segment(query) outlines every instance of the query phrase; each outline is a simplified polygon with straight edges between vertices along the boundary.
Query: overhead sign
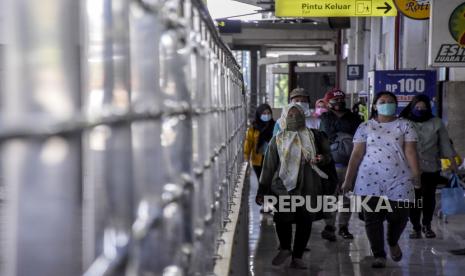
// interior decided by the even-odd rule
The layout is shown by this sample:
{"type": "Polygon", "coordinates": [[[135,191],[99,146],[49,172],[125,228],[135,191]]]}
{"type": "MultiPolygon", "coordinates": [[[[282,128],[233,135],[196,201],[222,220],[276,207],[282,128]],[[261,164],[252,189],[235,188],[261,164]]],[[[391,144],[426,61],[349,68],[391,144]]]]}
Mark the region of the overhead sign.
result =
{"type": "Polygon", "coordinates": [[[358,80],[363,79],[363,65],[347,65],[347,80],[358,80]]]}
{"type": "Polygon", "coordinates": [[[397,16],[397,11],[392,0],[275,0],[275,15],[279,17],[363,17],[386,16],[397,16]]]}
{"type": "Polygon", "coordinates": [[[240,20],[216,20],[217,22],[218,28],[220,33],[241,33],[242,29],[242,24],[240,20]]]}
{"type": "Polygon", "coordinates": [[[382,91],[388,91],[395,94],[399,103],[397,112],[399,113],[412,100],[414,96],[421,94],[426,94],[431,100],[436,94],[436,72],[429,70],[387,70],[385,71],[375,71],[374,80],[374,90],[375,94],[382,91]]]}
{"type": "Polygon", "coordinates": [[[402,13],[404,15],[412,19],[419,20],[429,19],[430,15],[430,0],[394,0],[394,2],[396,6],[398,11],[402,13]]]}
{"type": "Polygon", "coordinates": [[[432,4],[432,15],[430,24],[429,45],[429,63],[431,66],[446,67],[456,67],[465,66],[465,16],[465,0],[434,0],[432,4]]]}

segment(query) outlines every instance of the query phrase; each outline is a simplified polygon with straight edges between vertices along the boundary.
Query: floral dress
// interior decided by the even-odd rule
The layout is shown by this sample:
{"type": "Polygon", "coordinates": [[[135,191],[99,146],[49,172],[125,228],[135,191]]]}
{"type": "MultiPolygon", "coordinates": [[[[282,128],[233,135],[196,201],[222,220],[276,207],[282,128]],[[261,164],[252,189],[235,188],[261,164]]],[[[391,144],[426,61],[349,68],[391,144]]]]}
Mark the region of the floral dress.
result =
{"type": "Polygon", "coordinates": [[[362,196],[373,196],[386,197],[392,201],[414,201],[414,196],[413,176],[406,159],[403,148],[405,142],[417,142],[417,134],[411,122],[404,119],[397,119],[394,121],[386,123],[380,123],[372,119],[359,126],[353,140],[354,143],[366,143],[366,151],[359,168],[354,189],[354,194],[362,196]]]}

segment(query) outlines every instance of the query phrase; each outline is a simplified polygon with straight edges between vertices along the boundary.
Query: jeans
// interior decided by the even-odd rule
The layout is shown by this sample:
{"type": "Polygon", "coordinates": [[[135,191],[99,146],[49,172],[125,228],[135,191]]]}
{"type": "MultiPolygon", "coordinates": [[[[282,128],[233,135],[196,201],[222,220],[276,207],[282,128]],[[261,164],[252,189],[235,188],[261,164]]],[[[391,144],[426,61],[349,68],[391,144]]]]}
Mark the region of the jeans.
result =
{"type": "Polygon", "coordinates": [[[378,197],[371,197],[367,203],[367,205],[374,211],[372,212],[367,212],[367,210],[363,210],[365,222],[365,227],[368,239],[369,239],[370,245],[375,258],[380,257],[386,258],[386,253],[384,247],[384,222],[386,219],[388,223],[387,230],[387,241],[389,246],[393,246],[397,245],[399,239],[407,224],[409,213],[408,205],[404,206],[404,202],[389,201],[392,211],[392,213],[385,209],[379,210],[379,212],[374,212],[380,198],[378,197]]]}
{"type": "Polygon", "coordinates": [[[303,212],[303,207],[299,207],[296,211],[296,218],[295,222],[276,222],[275,227],[280,244],[280,249],[285,250],[291,250],[292,236],[292,225],[296,223],[296,228],[293,247],[292,252],[293,250],[292,256],[295,258],[302,258],[305,248],[310,237],[312,224],[305,220],[300,217],[299,213],[303,212]]]}
{"type": "Polygon", "coordinates": [[[421,189],[415,189],[415,205],[410,210],[410,222],[412,223],[414,231],[420,231],[421,229],[420,219],[423,214],[422,225],[427,226],[431,224],[436,204],[436,187],[439,181],[440,177],[440,171],[436,172],[423,172],[421,175],[421,189]]]}

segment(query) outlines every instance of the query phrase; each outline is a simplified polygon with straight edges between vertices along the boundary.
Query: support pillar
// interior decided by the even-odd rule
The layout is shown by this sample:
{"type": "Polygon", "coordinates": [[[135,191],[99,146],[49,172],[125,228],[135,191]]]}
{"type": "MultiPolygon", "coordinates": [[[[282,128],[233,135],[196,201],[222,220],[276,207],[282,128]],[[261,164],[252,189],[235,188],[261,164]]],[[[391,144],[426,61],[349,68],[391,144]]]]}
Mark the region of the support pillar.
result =
{"type": "Polygon", "coordinates": [[[289,100],[289,95],[292,90],[297,87],[297,76],[295,70],[296,65],[297,67],[297,62],[293,61],[295,62],[289,62],[288,65],[288,102],[289,100]]]}
{"type": "MultiPolygon", "coordinates": [[[[367,54],[365,47],[365,26],[366,18],[356,18],[355,35],[355,52],[356,54],[355,59],[355,63],[358,64],[364,65],[365,61],[365,57],[367,54]]],[[[351,101],[351,105],[353,105],[355,101],[354,97],[354,93],[358,94],[359,92],[363,90],[364,79],[354,81],[354,85],[352,93],[351,101]]],[[[365,72],[365,67],[364,70],[365,72]]]]}
{"type": "Polygon", "coordinates": [[[258,91],[257,87],[258,81],[258,55],[256,50],[251,50],[250,53],[250,57],[251,61],[250,66],[250,92],[249,113],[249,120],[253,120],[255,116],[255,111],[257,107],[259,101],[258,100],[258,91]]]}
{"type": "Polygon", "coordinates": [[[340,30],[338,31],[337,40],[335,44],[335,53],[337,58],[336,63],[336,81],[335,86],[340,88],[342,82],[341,75],[342,51],[342,30],[340,30]]]}
{"type": "MultiPolygon", "coordinates": [[[[258,104],[262,104],[263,103],[268,102],[266,90],[267,83],[266,80],[267,79],[266,72],[266,65],[260,65],[258,69],[259,80],[258,99],[258,104]]],[[[260,50],[260,58],[266,58],[266,49],[267,48],[263,47],[260,50]]]]}
{"type": "Polygon", "coordinates": [[[401,68],[408,69],[415,69],[422,70],[426,69],[427,65],[428,49],[428,21],[418,20],[413,20],[408,18],[404,18],[402,23],[403,35],[402,33],[401,62],[401,68]]]}
{"type": "Polygon", "coordinates": [[[445,89],[443,97],[443,119],[446,123],[450,138],[451,138],[454,143],[454,148],[461,156],[465,156],[465,142],[463,138],[465,135],[465,128],[462,127],[465,123],[465,110],[463,106],[465,102],[465,93],[463,93],[465,86],[465,81],[451,81],[445,83],[445,89]]]}
{"type": "MultiPolygon", "coordinates": [[[[356,59],[357,55],[356,50],[356,27],[358,23],[357,19],[355,18],[351,18],[351,28],[347,30],[348,48],[349,46],[348,52],[347,65],[351,65],[356,64],[356,59]]],[[[348,81],[345,75],[344,77],[347,83],[347,88],[345,92],[347,93],[350,98],[350,102],[352,102],[353,98],[353,94],[355,90],[355,81],[348,81]]]]}
{"type": "Polygon", "coordinates": [[[382,25],[381,27],[382,22],[380,18],[371,18],[370,27],[371,30],[370,35],[370,39],[369,60],[369,68],[367,68],[367,71],[373,71],[379,69],[380,69],[378,64],[377,63],[377,59],[380,52],[382,40],[381,39],[382,25]]]}

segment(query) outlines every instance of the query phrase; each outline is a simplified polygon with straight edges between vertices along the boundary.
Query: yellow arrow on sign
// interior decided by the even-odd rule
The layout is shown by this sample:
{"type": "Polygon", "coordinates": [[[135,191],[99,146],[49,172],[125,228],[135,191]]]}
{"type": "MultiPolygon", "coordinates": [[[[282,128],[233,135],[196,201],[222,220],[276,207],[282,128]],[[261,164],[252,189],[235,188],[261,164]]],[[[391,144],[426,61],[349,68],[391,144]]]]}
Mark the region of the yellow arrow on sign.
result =
{"type": "Polygon", "coordinates": [[[275,0],[275,15],[279,17],[361,17],[384,16],[397,16],[397,10],[392,0],[275,0]]]}

